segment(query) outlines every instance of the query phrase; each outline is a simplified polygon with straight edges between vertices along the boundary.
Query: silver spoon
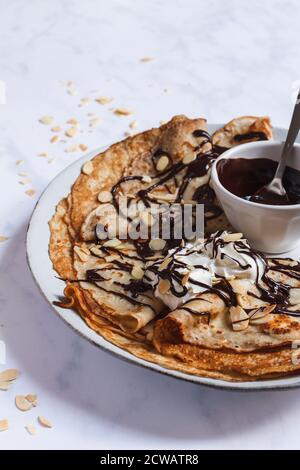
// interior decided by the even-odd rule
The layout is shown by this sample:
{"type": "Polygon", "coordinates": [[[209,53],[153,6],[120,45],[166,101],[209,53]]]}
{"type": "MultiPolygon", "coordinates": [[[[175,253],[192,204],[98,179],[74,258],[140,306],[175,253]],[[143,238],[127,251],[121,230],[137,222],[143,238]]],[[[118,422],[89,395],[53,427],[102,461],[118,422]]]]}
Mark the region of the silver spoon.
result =
{"type": "Polygon", "coordinates": [[[299,90],[293,114],[284,146],[281,155],[275,174],[271,182],[258,190],[254,195],[251,200],[259,202],[259,199],[262,203],[264,198],[270,197],[277,198],[279,203],[283,204],[289,201],[288,196],[284,187],[283,188],[282,180],[286,167],[288,158],[292,150],[295,141],[299,132],[300,126],[300,90],[299,90]]]}

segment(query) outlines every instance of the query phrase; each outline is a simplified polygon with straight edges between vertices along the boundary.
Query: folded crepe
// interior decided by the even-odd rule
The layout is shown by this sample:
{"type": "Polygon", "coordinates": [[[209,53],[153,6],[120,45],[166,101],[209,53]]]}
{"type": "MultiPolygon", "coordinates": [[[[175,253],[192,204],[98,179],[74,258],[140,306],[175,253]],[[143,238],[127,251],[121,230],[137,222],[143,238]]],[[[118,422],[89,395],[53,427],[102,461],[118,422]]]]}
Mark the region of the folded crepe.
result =
{"type": "MultiPolygon", "coordinates": [[[[288,259],[264,260],[266,273],[256,282],[233,275],[221,281],[213,277],[208,288],[190,289],[182,304],[172,309],[166,299],[166,279],[161,279],[155,266],[165,263],[168,272],[169,254],[185,246],[186,242],[181,240],[161,240],[161,245],[155,247],[151,239],[131,239],[127,227],[116,224],[123,197],[129,198],[130,224],[137,218],[142,222],[149,217],[148,210],[158,207],[163,202],[177,202],[183,206],[188,203],[203,203],[205,207],[205,237],[217,231],[217,238],[228,237],[226,230],[231,229],[210,185],[210,166],[224,149],[242,142],[273,138],[269,118],[243,117],[235,119],[210,137],[205,119],[189,119],[184,116],[176,116],[167,124],[119,142],[84,165],[68,196],[60,202],[49,224],[51,233],[49,251],[54,268],[66,284],[64,301],[58,302],[60,306],[76,309],[89,326],[109,341],[139,357],[166,367],[193,374],[229,380],[251,380],[274,377],[296,372],[299,368],[292,360],[291,344],[299,338],[299,263],[288,259]],[[109,235],[108,240],[102,240],[100,236],[104,231],[109,235]]],[[[174,282],[180,284],[185,275],[183,270],[174,282]]]]}

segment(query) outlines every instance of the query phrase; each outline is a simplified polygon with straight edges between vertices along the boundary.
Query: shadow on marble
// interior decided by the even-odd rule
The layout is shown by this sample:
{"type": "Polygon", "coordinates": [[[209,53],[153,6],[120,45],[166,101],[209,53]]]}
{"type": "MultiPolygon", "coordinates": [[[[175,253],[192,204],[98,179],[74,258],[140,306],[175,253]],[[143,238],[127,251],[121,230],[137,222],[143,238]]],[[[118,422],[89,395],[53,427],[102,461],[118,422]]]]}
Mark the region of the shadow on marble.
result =
{"type": "Polygon", "coordinates": [[[175,439],[202,440],[243,433],[244,429],[255,428],[275,419],[277,410],[282,413],[297,404],[299,394],[298,390],[282,392],[225,392],[187,383],[158,374],[124,362],[100,350],[77,335],[57,317],[43,298],[33,280],[26,263],[24,234],[27,228],[24,224],[14,238],[7,243],[2,261],[0,286],[1,324],[1,339],[5,340],[10,356],[8,360],[10,367],[10,357],[15,360],[24,375],[30,376],[40,393],[44,390],[59,402],[63,401],[86,413],[88,418],[101,421],[106,420],[113,426],[126,430],[130,429],[145,435],[153,435],[175,439]]]}

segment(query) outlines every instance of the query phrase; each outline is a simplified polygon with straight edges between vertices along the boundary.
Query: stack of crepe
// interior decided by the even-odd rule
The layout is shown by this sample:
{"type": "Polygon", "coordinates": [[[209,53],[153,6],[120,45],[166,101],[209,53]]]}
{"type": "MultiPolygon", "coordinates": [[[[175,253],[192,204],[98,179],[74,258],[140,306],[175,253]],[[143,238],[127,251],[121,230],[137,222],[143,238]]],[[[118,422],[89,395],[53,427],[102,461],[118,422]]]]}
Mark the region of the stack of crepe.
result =
{"type": "Polygon", "coordinates": [[[100,225],[108,234],[113,230],[118,212],[118,205],[122,196],[129,197],[131,212],[145,213],[148,204],[155,205],[165,201],[184,203],[196,202],[205,204],[205,237],[216,232],[233,231],[221,209],[210,185],[210,170],[212,162],[226,149],[241,143],[261,139],[272,139],[270,119],[247,116],[235,119],[210,136],[205,119],[189,119],[184,116],[176,116],[166,124],[126,139],[113,145],[107,150],[85,163],[68,196],[60,201],[49,224],[51,233],[49,252],[55,271],[66,283],[63,302],[57,302],[62,307],[74,309],[92,329],[114,344],[145,360],[191,374],[234,381],[265,379],[295,373],[300,369],[291,347],[300,337],[300,323],[298,317],[300,298],[300,264],[291,259],[265,260],[269,282],[261,281],[259,288],[249,281],[242,281],[232,278],[227,280],[234,292],[237,303],[227,302],[215,291],[202,292],[172,312],[155,293],[145,278],[145,268],[149,263],[160,261],[164,263],[170,249],[169,243],[151,244],[152,240],[135,242],[129,238],[118,238],[118,234],[101,241],[96,233],[100,225]],[[262,296],[263,290],[270,291],[268,296],[262,296]],[[278,287],[282,295],[278,296],[278,287]]]}

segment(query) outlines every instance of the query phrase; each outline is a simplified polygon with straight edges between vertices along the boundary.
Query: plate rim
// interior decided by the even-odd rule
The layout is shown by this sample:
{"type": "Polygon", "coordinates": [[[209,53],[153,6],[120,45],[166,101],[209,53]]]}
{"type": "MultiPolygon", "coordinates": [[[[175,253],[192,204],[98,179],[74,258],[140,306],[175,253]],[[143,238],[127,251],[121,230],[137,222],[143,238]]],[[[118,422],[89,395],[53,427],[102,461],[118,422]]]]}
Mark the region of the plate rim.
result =
{"type": "MultiPolygon", "coordinates": [[[[36,230],[35,224],[35,220],[39,215],[38,211],[42,207],[51,191],[52,187],[59,183],[60,180],[73,169],[79,169],[83,162],[89,160],[99,153],[105,151],[111,144],[97,148],[87,153],[61,170],[47,185],[39,197],[33,209],[27,226],[25,243],[26,247],[26,258],[29,269],[34,280],[40,292],[57,316],[74,331],[81,337],[88,341],[95,346],[106,352],[127,362],[173,378],[196,384],[218,389],[232,391],[268,391],[272,390],[276,391],[300,388],[300,376],[285,377],[277,379],[239,382],[232,382],[213,378],[198,376],[170,369],[135,356],[127,351],[111,343],[88,327],[82,318],[75,311],[70,310],[72,316],[78,320],[81,327],[76,327],[70,320],[63,309],[54,305],[41,285],[41,281],[35,266],[34,255],[30,246],[36,230]],[[89,335],[82,330],[88,328],[89,335]]],[[[288,130],[282,127],[275,126],[273,131],[282,133],[288,130]]],[[[208,124],[209,128],[217,129],[225,124],[208,124]]],[[[46,215],[48,227],[48,221],[54,213],[46,215]]],[[[57,205],[61,197],[56,199],[55,207],[57,205]]],[[[66,186],[69,192],[69,182],[66,186]]],[[[46,243],[48,247],[49,236],[46,243]]],[[[47,250],[47,255],[49,259],[48,248],[47,250]]],[[[53,267],[52,270],[55,275],[53,267]]]]}

